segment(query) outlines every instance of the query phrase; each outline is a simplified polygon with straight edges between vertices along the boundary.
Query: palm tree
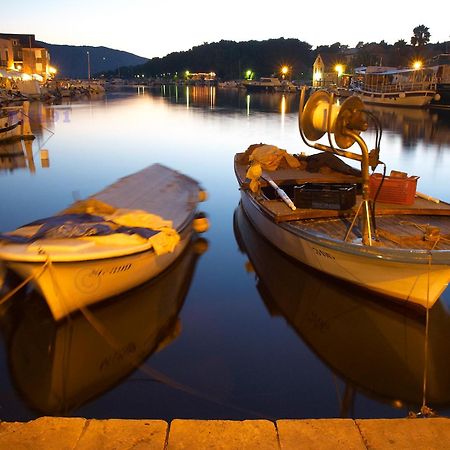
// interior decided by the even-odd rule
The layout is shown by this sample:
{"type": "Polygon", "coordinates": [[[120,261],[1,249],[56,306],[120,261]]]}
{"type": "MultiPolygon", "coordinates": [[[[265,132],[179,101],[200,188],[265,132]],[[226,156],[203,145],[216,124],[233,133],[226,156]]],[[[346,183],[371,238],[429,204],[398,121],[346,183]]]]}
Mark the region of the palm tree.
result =
{"type": "Polygon", "coordinates": [[[429,28],[424,25],[419,25],[413,29],[413,35],[411,38],[411,43],[413,46],[417,46],[416,45],[420,47],[425,45],[429,42],[431,34],[430,35],[429,28]]]}

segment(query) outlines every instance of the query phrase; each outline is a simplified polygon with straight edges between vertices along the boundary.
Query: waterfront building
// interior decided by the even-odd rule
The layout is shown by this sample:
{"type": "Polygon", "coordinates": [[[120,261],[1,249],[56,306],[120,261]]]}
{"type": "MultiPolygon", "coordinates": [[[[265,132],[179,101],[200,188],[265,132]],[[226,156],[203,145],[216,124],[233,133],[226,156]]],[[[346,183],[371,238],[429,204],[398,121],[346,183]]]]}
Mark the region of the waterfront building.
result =
{"type": "Polygon", "coordinates": [[[318,54],[313,64],[313,73],[312,86],[315,88],[323,88],[330,87],[339,86],[339,80],[342,75],[344,70],[344,66],[338,62],[335,55],[318,54]]]}
{"type": "Polygon", "coordinates": [[[51,74],[50,65],[50,54],[46,48],[38,45],[33,34],[14,34],[0,33],[0,63],[2,67],[8,70],[14,70],[38,79],[44,83],[51,74]]]}
{"type": "Polygon", "coordinates": [[[0,37],[0,70],[10,70],[14,68],[14,63],[13,52],[12,41],[9,39],[5,39],[0,37]]]}

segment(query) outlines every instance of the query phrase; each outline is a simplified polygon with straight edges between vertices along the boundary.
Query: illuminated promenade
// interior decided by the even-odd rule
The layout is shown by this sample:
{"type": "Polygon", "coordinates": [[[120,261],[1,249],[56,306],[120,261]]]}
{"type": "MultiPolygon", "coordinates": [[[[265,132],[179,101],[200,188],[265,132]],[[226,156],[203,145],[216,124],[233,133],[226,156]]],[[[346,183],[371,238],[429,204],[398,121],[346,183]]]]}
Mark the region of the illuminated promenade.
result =
{"type": "Polygon", "coordinates": [[[256,449],[260,450],[269,449],[406,449],[414,448],[429,449],[450,449],[450,419],[443,418],[421,419],[392,419],[362,420],[340,419],[298,420],[280,420],[273,422],[266,420],[229,421],[175,420],[169,423],[161,420],[91,420],[79,418],[44,418],[26,423],[0,423],[0,449],[31,449],[35,450],[70,449],[119,449],[123,450],[166,449],[256,449]]]}

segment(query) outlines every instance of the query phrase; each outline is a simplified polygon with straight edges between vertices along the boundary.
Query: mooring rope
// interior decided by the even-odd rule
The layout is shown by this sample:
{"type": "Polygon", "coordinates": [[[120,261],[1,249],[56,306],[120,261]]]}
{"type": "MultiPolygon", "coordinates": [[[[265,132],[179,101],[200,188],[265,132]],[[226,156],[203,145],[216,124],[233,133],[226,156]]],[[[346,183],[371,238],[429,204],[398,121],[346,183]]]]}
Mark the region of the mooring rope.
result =
{"type": "Polygon", "coordinates": [[[37,274],[32,274],[24,280],[17,286],[0,299],[0,305],[2,304],[12,297],[20,290],[24,287],[30,282],[34,279],[38,279],[50,263],[50,259],[48,257],[47,259],[37,274]]]}
{"type": "Polygon", "coordinates": [[[419,413],[410,412],[409,417],[413,418],[422,417],[426,418],[435,416],[436,414],[427,404],[428,373],[429,344],[429,328],[430,310],[429,306],[430,296],[430,279],[432,263],[432,256],[431,249],[428,253],[428,262],[427,285],[426,313],[425,320],[424,352],[423,380],[422,389],[422,405],[419,413]]]}
{"type": "MultiPolygon", "coordinates": [[[[267,416],[263,413],[238,406],[222,400],[214,396],[203,393],[192,387],[183,384],[152,368],[146,363],[143,364],[130,355],[125,356],[133,367],[138,370],[157,381],[173,389],[189,394],[193,396],[216,404],[223,407],[227,407],[248,415],[274,421],[275,418],[267,416]]],[[[88,322],[111,347],[112,349],[116,350],[120,349],[120,345],[115,338],[94,315],[88,308],[82,307],[80,311],[88,322]]]]}
{"type": "Polygon", "coordinates": [[[422,406],[420,411],[423,416],[426,417],[434,415],[433,410],[426,405],[426,400],[428,381],[428,371],[429,341],[429,321],[430,311],[429,304],[430,282],[432,256],[431,251],[428,254],[428,262],[427,285],[427,297],[426,318],[425,329],[424,352],[424,359],[423,382],[423,391],[422,406]]]}

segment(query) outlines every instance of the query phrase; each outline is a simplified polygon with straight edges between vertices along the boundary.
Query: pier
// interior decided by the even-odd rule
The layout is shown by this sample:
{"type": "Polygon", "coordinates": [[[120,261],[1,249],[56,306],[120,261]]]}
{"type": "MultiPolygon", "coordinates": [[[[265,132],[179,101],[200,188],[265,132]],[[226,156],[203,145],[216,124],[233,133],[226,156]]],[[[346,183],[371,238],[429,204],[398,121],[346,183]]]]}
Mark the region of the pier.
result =
{"type": "Polygon", "coordinates": [[[76,450],[105,449],[137,450],[152,449],[170,450],[187,449],[256,449],[260,450],[271,449],[293,450],[298,449],[405,449],[409,448],[434,449],[450,449],[450,418],[412,419],[326,419],[280,420],[274,422],[267,420],[228,421],[224,420],[192,420],[176,419],[168,422],[161,420],[123,420],[119,419],[103,420],[76,418],[63,418],[43,417],[29,422],[0,422],[0,449],[31,449],[35,450],[70,449],[76,450]]]}

